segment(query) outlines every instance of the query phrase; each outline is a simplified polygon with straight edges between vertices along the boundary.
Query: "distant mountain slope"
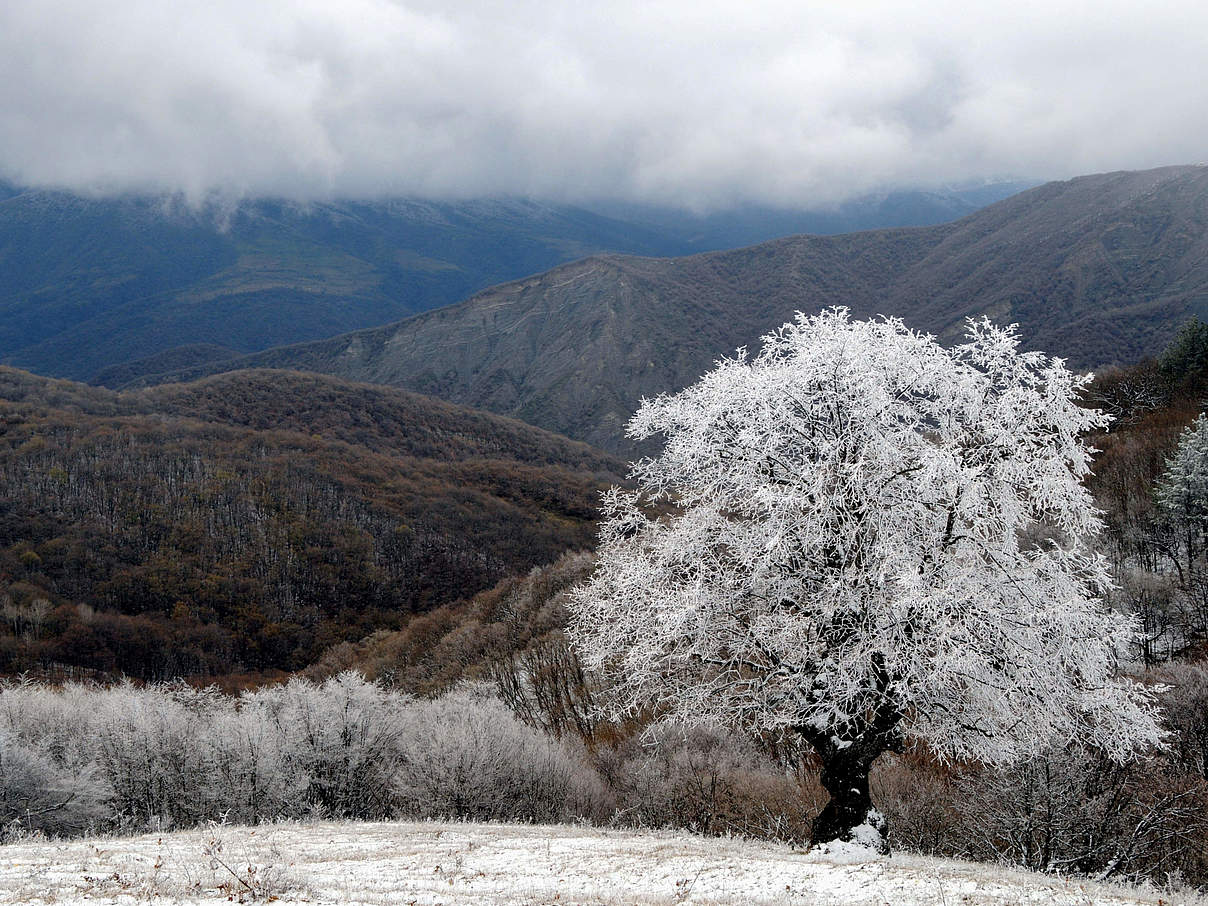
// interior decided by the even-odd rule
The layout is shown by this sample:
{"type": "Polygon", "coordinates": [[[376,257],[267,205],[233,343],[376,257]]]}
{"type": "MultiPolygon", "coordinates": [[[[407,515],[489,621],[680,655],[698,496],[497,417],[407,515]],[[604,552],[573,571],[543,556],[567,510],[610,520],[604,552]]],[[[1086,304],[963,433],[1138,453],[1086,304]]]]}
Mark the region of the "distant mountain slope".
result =
{"type": "Polygon", "coordinates": [[[507,577],[594,543],[598,491],[620,479],[624,466],[608,455],[525,424],[389,388],[367,387],[324,376],[264,371],[229,373],[200,382],[122,394],[0,367],[0,674],[67,666],[153,678],[303,667],[334,643],[397,625],[405,615],[466,597],[507,577]]]}
{"type": "Polygon", "coordinates": [[[996,181],[980,185],[927,191],[895,191],[857,198],[836,206],[811,210],[780,209],[749,205],[698,214],[648,205],[617,203],[597,205],[593,210],[614,218],[648,227],[666,235],[679,237],[692,244],[691,251],[709,251],[736,248],[797,234],[831,235],[885,228],[934,225],[956,220],[988,205],[1035,186],[1037,182],[996,181]]]}
{"type": "Polygon", "coordinates": [[[1002,322],[1018,322],[1027,341],[1080,367],[1127,363],[1161,351],[1188,316],[1208,314],[1208,165],[1106,174],[1047,184],[984,209],[954,225],[894,289],[893,314],[917,313],[919,322],[952,336],[964,315],[985,313],[1002,322]]]}
{"type": "Polygon", "coordinates": [[[390,387],[360,384],[325,375],[265,370],[230,372],[189,383],[164,385],[115,396],[136,409],[263,431],[297,432],[399,458],[435,459],[442,462],[493,461],[571,469],[587,474],[619,476],[625,466],[610,455],[584,444],[521,422],[390,387]]]}
{"type": "Polygon", "coordinates": [[[207,343],[197,343],[176,346],[162,352],[103,368],[94,374],[90,382],[100,386],[116,388],[136,382],[145,374],[169,372],[215,364],[221,361],[237,357],[240,353],[222,345],[207,343]]]}
{"type": "Polygon", "coordinates": [[[960,335],[966,317],[986,314],[1001,322],[1018,322],[1026,344],[1065,356],[1077,367],[1129,361],[1160,350],[1190,313],[1208,313],[1208,167],[1181,167],[1084,177],[1029,190],[948,225],[823,237],[799,236],[737,250],[670,259],[597,256],[486,291],[464,302],[388,326],[233,360],[231,367],[297,368],[404,387],[513,416],[614,451],[629,450],[620,433],[641,396],[679,389],[694,380],[715,360],[789,319],[794,311],[846,304],[860,317],[885,313],[902,316],[910,325],[952,339],[960,335]]]}
{"type": "Polygon", "coordinates": [[[186,345],[215,344],[245,353],[273,345],[323,337],[387,321],[456,301],[481,288],[603,250],[658,254],[682,253],[686,246],[649,230],[574,208],[521,201],[334,203],[296,205],[265,201],[244,203],[229,211],[211,207],[198,211],[151,198],[87,199],[55,192],[23,192],[0,202],[0,361],[63,376],[87,379],[103,368],[186,345]]]}
{"type": "Polygon", "coordinates": [[[699,216],[681,211],[617,208],[615,217],[578,207],[513,199],[439,203],[415,200],[297,204],[260,200],[190,209],[178,200],[144,197],[90,199],[52,191],[26,191],[0,183],[0,361],[48,374],[120,385],[145,375],[380,324],[460,300],[475,291],[602,251],[669,256],[744,244],[797,231],[828,232],[858,226],[938,222],[968,213],[984,202],[984,192],[1004,194],[1013,186],[989,187],[982,191],[905,192],[816,212],[754,208],[699,216]]]}

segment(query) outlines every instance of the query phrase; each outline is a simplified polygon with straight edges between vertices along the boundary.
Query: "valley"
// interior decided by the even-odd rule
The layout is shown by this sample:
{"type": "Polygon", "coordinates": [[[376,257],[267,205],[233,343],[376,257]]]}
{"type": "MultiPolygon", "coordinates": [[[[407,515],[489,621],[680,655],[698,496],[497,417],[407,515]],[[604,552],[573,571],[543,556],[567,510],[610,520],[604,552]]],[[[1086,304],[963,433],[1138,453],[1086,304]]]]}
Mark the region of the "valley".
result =
{"type": "Polygon", "coordinates": [[[827,211],[786,211],[757,208],[698,217],[682,212],[631,206],[599,213],[589,207],[507,198],[436,201],[416,199],[294,201],[218,195],[204,199],[128,194],[105,198],[0,185],[0,362],[42,373],[117,387],[147,375],[220,361],[273,346],[323,338],[447,305],[484,288],[601,252],[664,256],[745,245],[789,232],[837,232],[871,226],[941,222],[972,211],[1015,190],[1010,183],[950,192],[909,192],[852,202],[827,211]]]}
{"type": "Polygon", "coordinates": [[[1208,167],[1179,167],[1091,176],[1029,190],[950,224],[832,236],[796,236],[737,250],[666,259],[596,256],[487,290],[463,302],[399,322],[317,342],[278,348],[212,365],[141,377],[135,384],[194,378],[204,373],[246,367],[294,368],[401,387],[517,418],[626,456],[636,451],[623,437],[624,425],[642,397],[680,390],[706,370],[717,357],[749,345],[799,311],[812,312],[842,304],[857,317],[893,315],[948,342],[959,341],[966,318],[988,316],[1001,323],[1018,323],[1025,344],[1065,358],[1081,370],[1134,362],[1159,353],[1189,317],[1208,312],[1208,167]]]}

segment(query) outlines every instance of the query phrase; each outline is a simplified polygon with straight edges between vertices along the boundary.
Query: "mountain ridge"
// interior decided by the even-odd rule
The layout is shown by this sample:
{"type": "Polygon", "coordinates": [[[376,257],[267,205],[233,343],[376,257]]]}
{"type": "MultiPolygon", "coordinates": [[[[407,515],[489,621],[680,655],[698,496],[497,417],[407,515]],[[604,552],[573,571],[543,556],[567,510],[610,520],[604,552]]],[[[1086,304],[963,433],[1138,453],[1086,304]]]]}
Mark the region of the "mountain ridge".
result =
{"type": "MultiPolygon", "coordinates": [[[[617,211],[629,220],[585,206],[511,198],[441,201],[403,198],[363,201],[212,200],[192,205],[178,196],[89,197],[0,185],[0,362],[54,375],[118,385],[142,374],[169,370],[160,358],[216,359],[319,338],[388,322],[461,300],[482,289],[599,252],[678,256],[704,248],[735,246],[797,229],[909,221],[933,223],[976,209],[984,200],[978,192],[902,193],[891,198],[859,200],[831,211],[807,212],[754,208],[732,215],[700,216],[678,211],[617,211]]],[[[985,191],[1009,192],[1009,184],[985,191]]]]}
{"type": "MultiPolygon", "coordinates": [[[[795,236],[739,249],[669,259],[596,255],[483,291],[462,302],[395,323],[312,343],[274,349],[217,366],[290,368],[338,374],[361,381],[394,385],[512,416],[615,452],[635,452],[621,434],[640,397],[677,390],[695,380],[718,357],[750,344],[800,311],[843,304],[858,318],[889,313],[948,342],[959,337],[968,316],[1018,323],[1024,345],[1065,357],[1079,368],[1134,361],[1161,350],[1187,316],[1208,312],[1208,167],[1190,166],[1094,175],[1037,187],[948,224],[827,236],[795,236]]],[[[198,378],[204,367],[164,377],[198,378]]]]}

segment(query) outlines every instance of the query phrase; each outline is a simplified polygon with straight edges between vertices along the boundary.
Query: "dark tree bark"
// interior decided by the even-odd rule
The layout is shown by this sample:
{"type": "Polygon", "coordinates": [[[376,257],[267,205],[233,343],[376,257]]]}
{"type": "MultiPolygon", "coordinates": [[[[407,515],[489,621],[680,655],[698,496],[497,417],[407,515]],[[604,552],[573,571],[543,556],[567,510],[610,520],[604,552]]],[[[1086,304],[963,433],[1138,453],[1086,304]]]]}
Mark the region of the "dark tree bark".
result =
{"type": "Polygon", "coordinates": [[[853,830],[866,825],[876,832],[875,850],[886,855],[889,851],[886,822],[879,813],[874,812],[869,787],[869,774],[873,763],[883,750],[881,747],[854,743],[843,749],[826,743],[819,752],[822,759],[821,783],[830,796],[830,801],[816,820],[812,832],[812,843],[818,845],[834,841],[870,843],[867,838],[853,841],[853,830]]]}
{"type": "Polygon", "coordinates": [[[869,843],[881,854],[889,854],[888,829],[885,818],[873,809],[869,786],[869,774],[874,761],[886,751],[902,751],[902,738],[899,727],[903,717],[890,694],[891,681],[880,655],[873,657],[872,674],[875,693],[872,699],[876,703],[863,714],[852,718],[837,732],[825,732],[812,727],[798,727],[798,732],[816,749],[822,764],[820,781],[830,796],[830,801],[816,820],[812,832],[812,844],[819,845],[835,841],[869,843]],[[862,834],[859,840],[853,839],[853,831],[865,825],[875,833],[875,841],[862,834]]]}

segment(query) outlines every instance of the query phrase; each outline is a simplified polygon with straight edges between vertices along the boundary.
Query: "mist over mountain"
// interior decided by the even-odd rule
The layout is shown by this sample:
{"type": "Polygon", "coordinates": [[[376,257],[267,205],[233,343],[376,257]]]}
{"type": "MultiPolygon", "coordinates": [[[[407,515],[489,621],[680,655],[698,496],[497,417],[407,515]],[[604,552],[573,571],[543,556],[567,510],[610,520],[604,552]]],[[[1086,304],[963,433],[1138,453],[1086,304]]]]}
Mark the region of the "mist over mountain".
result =
{"type": "Polygon", "coordinates": [[[948,341],[959,338],[966,318],[987,315],[1001,323],[1017,323],[1026,346],[1066,357],[1079,369],[1133,361],[1160,351],[1190,314],[1208,314],[1208,167],[1172,167],[1148,171],[1105,174],[1046,184],[1007,199],[951,224],[830,236],[796,236],[741,249],[670,259],[598,256],[485,291],[465,302],[387,326],[314,343],[276,349],[213,367],[279,367],[333,373],[358,380],[400,386],[516,417],[614,451],[629,451],[621,432],[641,397],[679,389],[702,374],[718,356],[749,344],[799,311],[844,304],[857,316],[895,315],[948,341]]]}
{"type": "Polygon", "coordinates": [[[815,212],[755,207],[697,215],[682,210],[601,205],[601,210],[512,199],[447,202],[407,201],[299,203],[258,200],[189,206],[176,197],[90,198],[0,185],[0,361],[48,374],[119,386],[144,374],[176,370],[284,344],[322,338],[388,322],[460,300],[478,290],[603,251],[663,256],[744,245],[794,232],[822,232],[949,220],[974,210],[986,196],[1009,194],[1014,184],[995,184],[983,189],[893,193],[815,212]]]}
{"type": "Polygon", "coordinates": [[[928,191],[893,191],[857,198],[839,205],[813,210],[798,210],[749,205],[696,214],[680,209],[620,202],[604,202],[591,206],[596,212],[676,236],[691,244],[694,251],[708,251],[742,247],[791,235],[806,234],[830,235],[886,228],[935,225],[958,219],[988,205],[1035,186],[1036,182],[992,181],[981,184],[928,191]]]}
{"type": "Polygon", "coordinates": [[[666,255],[684,248],[652,232],[579,209],[516,200],[446,203],[410,201],[296,204],[267,201],[190,208],[177,201],[147,197],[93,199],[53,192],[20,192],[0,202],[0,361],[55,375],[86,379],[102,368],[186,345],[208,344],[244,353],[283,343],[319,338],[395,319],[460,299],[476,290],[604,249],[666,255]]]}

